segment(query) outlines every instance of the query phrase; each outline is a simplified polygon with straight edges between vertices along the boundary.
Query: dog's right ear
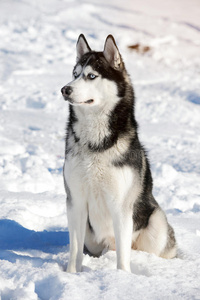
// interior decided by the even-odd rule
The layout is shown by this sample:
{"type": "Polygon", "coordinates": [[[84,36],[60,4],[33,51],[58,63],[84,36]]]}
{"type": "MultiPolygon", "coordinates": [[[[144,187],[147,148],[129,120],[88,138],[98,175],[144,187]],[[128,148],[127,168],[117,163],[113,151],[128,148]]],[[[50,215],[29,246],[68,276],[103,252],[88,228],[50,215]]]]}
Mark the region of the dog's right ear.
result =
{"type": "Polygon", "coordinates": [[[78,62],[83,55],[91,51],[91,48],[90,48],[84,35],[82,34],[81,33],[78,39],[76,47],[77,55],[76,61],[78,62]]]}

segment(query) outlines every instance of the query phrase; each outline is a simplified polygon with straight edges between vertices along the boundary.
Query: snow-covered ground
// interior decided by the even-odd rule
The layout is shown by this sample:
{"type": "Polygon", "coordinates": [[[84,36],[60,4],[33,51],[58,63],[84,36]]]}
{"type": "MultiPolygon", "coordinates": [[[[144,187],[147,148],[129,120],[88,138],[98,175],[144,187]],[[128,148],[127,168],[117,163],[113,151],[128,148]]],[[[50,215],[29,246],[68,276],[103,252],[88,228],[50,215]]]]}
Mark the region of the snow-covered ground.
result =
{"type": "Polygon", "coordinates": [[[4,300],[13,299],[20,300],[39,299],[43,300],[74,299],[200,299],[200,16],[200,0],[172,0],[168,1],[150,0],[112,0],[108,1],[54,0],[1,0],[0,5],[0,298],[4,300]],[[105,38],[110,33],[114,35],[133,81],[137,100],[136,107],[136,114],[140,127],[140,136],[149,153],[154,181],[154,195],[165,211],[170,222],[174,227],[179,247],[179,257],[169,261],[146,253],[133,251],[131,259],[131,274],[116,270],[116,253],[111,251],[98,258],[84,256],[82,273],[68,275],[65,271],[69,255],[67,222],[64,190],[62,176],[62,168],[64,157],[65,124],[68,112],[67,103],[62,100],[60,88],[71,79],[71,73],[75,60],[75,45],[79,33],[84,33],[93,49],[99,50],[103,48],[105,38]],[[127,47],[137,43],[151,48],[144,54],[131,50],[127,47]]]}

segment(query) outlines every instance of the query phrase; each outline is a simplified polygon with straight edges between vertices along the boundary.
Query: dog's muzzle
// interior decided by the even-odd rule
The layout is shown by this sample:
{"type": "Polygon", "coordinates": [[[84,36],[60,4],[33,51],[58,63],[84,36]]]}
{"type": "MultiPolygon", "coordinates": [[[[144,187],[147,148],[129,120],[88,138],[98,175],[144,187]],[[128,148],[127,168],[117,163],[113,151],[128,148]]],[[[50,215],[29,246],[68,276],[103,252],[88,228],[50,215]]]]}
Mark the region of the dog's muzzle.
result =
{"type": "Polygon", "coordinates": [[[81,102],[76,102],[70,97],[73,91],[73,88],[70,86],[64,86],[61,90],[61,92],[64,98],[64,100],[68,101],[70,104],[75,105],[90,104],[92,104],[94,101],[94,99],[89,99],[85,101],[81,102]]]}
{"type": "Polygon", "coordinates": [[[65,100],[69,100],[68,99],[71,94],[73,90],[71,86],[64,86],[61,90],[61,92],[65,100]]]}

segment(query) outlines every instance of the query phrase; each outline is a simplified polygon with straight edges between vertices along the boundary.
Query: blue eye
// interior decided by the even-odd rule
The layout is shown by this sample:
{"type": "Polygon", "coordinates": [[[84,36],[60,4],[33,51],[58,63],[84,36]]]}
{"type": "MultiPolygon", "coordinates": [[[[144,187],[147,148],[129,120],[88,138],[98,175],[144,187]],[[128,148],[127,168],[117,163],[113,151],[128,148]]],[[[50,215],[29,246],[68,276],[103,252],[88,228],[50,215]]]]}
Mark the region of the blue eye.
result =
{"type": "Polygon", "coordinates": [[[92,80],[96,78],[97,76],[92,73],[89,73],[87,76],[88,79],[92,80]]]}

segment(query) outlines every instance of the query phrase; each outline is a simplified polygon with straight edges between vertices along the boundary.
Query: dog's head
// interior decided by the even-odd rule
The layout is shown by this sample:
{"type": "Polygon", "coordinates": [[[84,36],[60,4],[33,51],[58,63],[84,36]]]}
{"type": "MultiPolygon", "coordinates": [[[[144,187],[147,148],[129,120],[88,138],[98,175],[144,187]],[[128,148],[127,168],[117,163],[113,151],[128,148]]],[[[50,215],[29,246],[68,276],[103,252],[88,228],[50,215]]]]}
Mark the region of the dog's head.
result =
{"type": "Polygon", "coordinates": [[[103,106],[108,102],[112,105],[124,96],[127,75],[125,71],[124,64],[114,39],[112,35],[109,35],[106,39],[103,52],[98,52],[92,51],[88,43],[83,34],[81,34],[78,39],[76,48],[77,52],[77,61],[73,71],[73,80],[61,89],[62,94],[65,100],[69,101],[71,105],[86,107],[103,106]]]}

